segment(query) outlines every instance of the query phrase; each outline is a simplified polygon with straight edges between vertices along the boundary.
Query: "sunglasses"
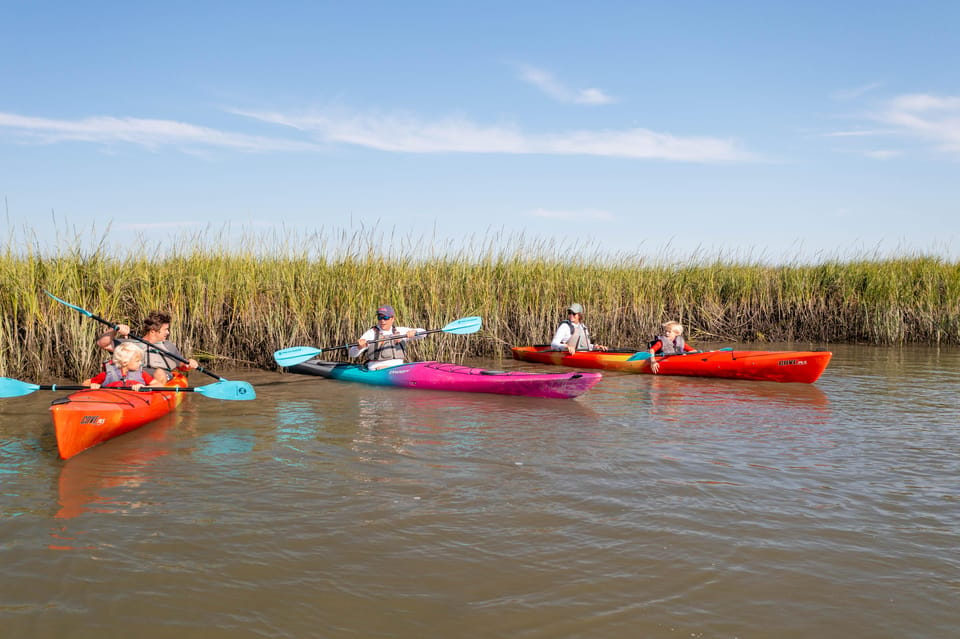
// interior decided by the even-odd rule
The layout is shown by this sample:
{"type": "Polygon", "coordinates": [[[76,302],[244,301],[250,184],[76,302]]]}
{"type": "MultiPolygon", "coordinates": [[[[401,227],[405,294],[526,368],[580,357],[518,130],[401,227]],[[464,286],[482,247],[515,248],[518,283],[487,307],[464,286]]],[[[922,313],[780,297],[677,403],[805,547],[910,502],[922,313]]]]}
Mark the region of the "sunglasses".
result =
{"type": "Polygon", "coordinates": [[[378,315],[377,318],[379,320],[385,320],[392,319],[393,316],[389,315],[378,315]]]}

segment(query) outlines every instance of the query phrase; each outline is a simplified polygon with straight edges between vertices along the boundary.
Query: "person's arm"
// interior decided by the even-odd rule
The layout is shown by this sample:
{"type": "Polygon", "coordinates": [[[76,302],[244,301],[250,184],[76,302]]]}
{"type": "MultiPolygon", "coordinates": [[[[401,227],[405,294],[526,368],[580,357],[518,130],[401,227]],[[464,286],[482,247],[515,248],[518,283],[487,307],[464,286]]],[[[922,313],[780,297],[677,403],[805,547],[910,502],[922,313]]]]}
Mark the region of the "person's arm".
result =
{"type": "Polygon", "coordinates": [[[119,324],[117,328],[113,328],[109,329],[100,335],[96,341],[97,346],[105,350],[111,350],[114,341],[118,336],[121,338],[125,338],[129,336],[131,330],[129,326],[124,324],[119,324]]]}
{"type": "Polygon", "coordinates": [[[560,351],[568,350],[566,344],[571,336],[571,332],[568,324],[564,322],[559,325],[550,344],[551,350],[560,351]]]}
{"type": "Polygon", "coordinates": [[[105,379],[106,375],[105,371],[102,371],[94,377],[84,380],[81,385],[88,386],[93,389],[99,388],[105,379]]]}
{"type": "Polygon", "coordinates": [[[409,341],[423,339],[426,335],[426,329],[422,328],[416,328],[398,327],[398,332],[402,337],[402,341],[409,341]]]}
{"type": "Polygon", "coordinates": [[[700,352],[696,348],[692,346],[688,343],[684,342],[684,352],[700,352]]]}
{"type": "Polygon", "coordinates": [[[651,356],[650,359],[650,366],[651,370],[654,374],[658,373],[659,369],[659,364],[655,358],[656,352],[662,349],[662,341],[658,339],[650,345],[649,352],[651,356]]]}
{"type": "Polygon", "coordinates": [[[357,358],[362,352],[366,350],[367,343],[374,338],[374,332],[372,328],[365,331],[356,344],[350,346],[348,353],[349,358],[357,358]]]}

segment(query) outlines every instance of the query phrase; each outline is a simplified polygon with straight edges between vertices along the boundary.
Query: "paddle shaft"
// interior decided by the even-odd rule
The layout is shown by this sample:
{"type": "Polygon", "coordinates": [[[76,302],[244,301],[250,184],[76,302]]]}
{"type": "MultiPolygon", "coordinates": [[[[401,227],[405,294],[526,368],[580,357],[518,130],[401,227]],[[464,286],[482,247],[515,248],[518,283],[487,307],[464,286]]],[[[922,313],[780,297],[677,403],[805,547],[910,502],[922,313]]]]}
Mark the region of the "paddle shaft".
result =
{"type": "MultiPolygon", "coordinates": [[[[404,339],[408,339],[406,334],[401,334],[368,341],[367,344],[374,344],[388,341],[404,339]]],[[[330,347],[319,349],[320,352],[347,349],[358,344],[356,342],[334,347],[330,347]]],[[[432,329],[418,332],[415,337],[416,337],[439,332],[444,332],[444,329],[432,329]]]]}
{"type": "MultiPolygon", "coordinates": [[[[94,313],[67,302],[45,291],[48,296],[88,317],[108,326],[115,331],[119,331],[119,324],[114,323],[107,320],[94,313]]],[[[128,334],[129,338],[135,340],[160,353],[182,363],[189,365],[189,360],[168,351],[136,335],[128,334]]],[[[218,375],[198,365],[197,370],[219,381],[228,381],[218,375]]]]}
{"type": "MultiPolygon", "coordinates": [[[[127,387],[101,387],[98,389],[93,389],[89,386],[79,385],[64,385],[54,384],[52,385],[39,385],[35,390],[66,391],[93,390],[122,390],[133,391],[134,389],[127,387]]],[[[202,393],[201,389],[206,387],[180,387],[176,386],[170,387],[157,387],[143,386],[135,392],[157,392],[161,391],[168,392],[198,392],[202,393]]]]}

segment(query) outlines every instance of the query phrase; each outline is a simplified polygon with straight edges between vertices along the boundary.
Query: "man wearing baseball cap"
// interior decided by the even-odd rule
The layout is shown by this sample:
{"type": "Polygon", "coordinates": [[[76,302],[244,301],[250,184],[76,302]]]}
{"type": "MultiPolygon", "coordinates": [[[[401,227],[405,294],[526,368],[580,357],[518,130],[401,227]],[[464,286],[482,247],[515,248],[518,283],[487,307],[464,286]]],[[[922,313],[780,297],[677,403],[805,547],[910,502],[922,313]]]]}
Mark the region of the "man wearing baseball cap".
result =
{"type": "Polygon", "coordinates": [[[567,318],[560,323],[551,342],[551,349],[558,351],[567,351],[572,355],[578,351],[604,351],[608,350],[607,346],[593,344],[590,339],[589,330],[582,322],[583,308],[580,303],[571,303],[567,309],[567,318]]]}
{"type": "Polygon", "coordinates": [[[396,314],[392,305],[385,304],[378,307],[376,313],[377,323],[366,331],[349,350],[349,356],[355,358],[365,353],[368,369],[376,370],[401,364],[406,360],[405,343],[411,340],[420,339],[426,335],[426,329],[401,327],[394,326],[396,314]]]}

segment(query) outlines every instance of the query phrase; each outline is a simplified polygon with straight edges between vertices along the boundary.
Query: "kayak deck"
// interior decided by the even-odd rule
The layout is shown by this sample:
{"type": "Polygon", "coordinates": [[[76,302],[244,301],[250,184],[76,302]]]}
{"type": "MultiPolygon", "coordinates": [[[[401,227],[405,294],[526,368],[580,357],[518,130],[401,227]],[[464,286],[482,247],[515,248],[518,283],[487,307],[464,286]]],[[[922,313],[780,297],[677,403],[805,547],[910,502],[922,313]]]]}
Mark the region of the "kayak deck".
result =
{"type": "Polygon", "coordinates": [[[548,398],[574,398],[593,387],[602,377],[601,373],[579,372],[557,373],[535,373],[520,371],[496,371],[454,364],[433,361],[408,363],[378,370],[370,370],[362,365],[340,362],[331,362],[314,359],[288,368],[291,372],[374,385],[449,391],[487,393],[548,398]]]}
{"type": "MultiPolygon", "coordinates": [[[[54,401],[50,408],[53,421],[58,449],[61,458],[68,459],[89,448],[141,427],[169,413],[179,406],[184,397],[182,393],[170,391],[139,392],[127,389],[103,388],[79,391],[54,401]]],[[[167,386],[187,387],[187,377],[175,374],[167,386]]]]}
{"type": "MultiPolygon", "coordinates": [[[[659,375],[695,376],[760,381],[812,383],[818,379],[829,363],[833,353],[826,351],[774,351],[718,350],[663,357],[658,355],[659,375]]],[[[512,347],[513,358],[523,361],[583,368],[594,368],[652,375],[649,358],[630,360],[636,354],[644,355],[643,351],[627,352],[623,351],[609,352],[598,351],[580,352],[571,355],[565,351],[552,351],[549,345],[512,347]]]]}

